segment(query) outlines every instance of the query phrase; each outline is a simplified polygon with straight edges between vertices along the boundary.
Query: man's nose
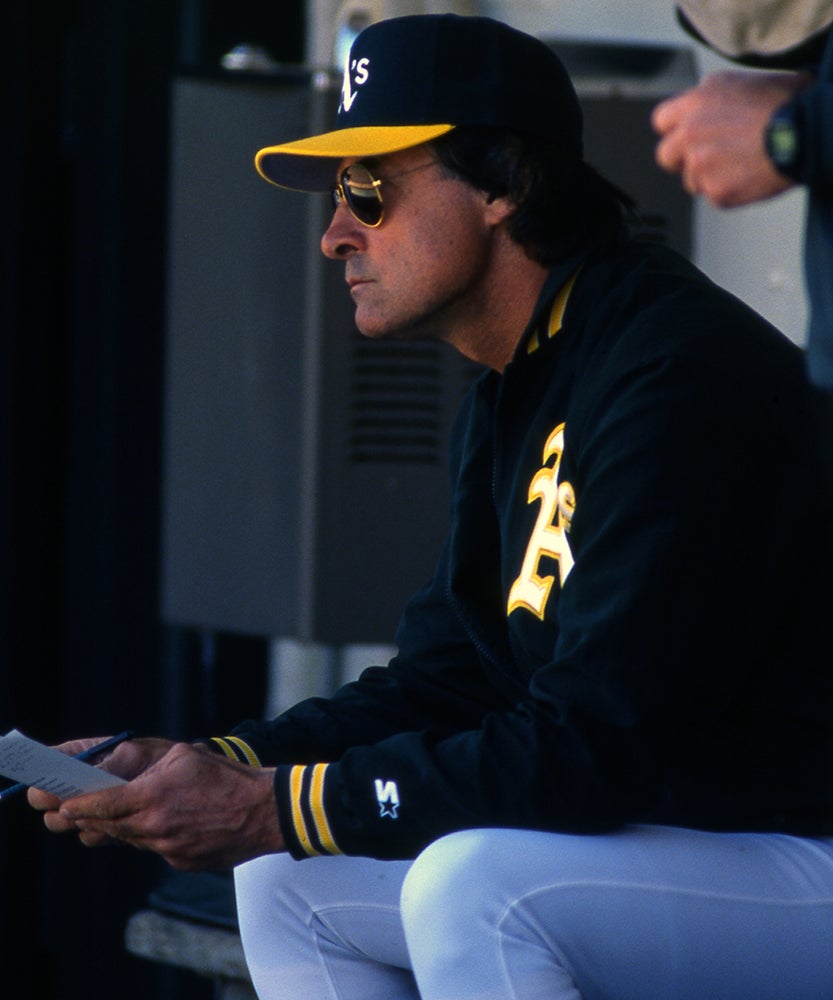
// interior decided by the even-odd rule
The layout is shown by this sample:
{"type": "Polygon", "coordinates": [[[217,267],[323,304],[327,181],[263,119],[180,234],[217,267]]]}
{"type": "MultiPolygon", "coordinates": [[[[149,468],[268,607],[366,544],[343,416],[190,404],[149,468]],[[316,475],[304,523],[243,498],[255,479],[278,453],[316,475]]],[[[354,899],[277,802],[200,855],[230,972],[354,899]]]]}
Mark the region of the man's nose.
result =
{"type": "Polygon", "coordinates": [[[351,253],[362,249],[364,238],[364,234],[360,231],[365,228],[354,217],[345,204],[341,202],[334,210],[330,223],[322,236],[320,245],[323,254],[330,259],[343,259],[351,253]]]}

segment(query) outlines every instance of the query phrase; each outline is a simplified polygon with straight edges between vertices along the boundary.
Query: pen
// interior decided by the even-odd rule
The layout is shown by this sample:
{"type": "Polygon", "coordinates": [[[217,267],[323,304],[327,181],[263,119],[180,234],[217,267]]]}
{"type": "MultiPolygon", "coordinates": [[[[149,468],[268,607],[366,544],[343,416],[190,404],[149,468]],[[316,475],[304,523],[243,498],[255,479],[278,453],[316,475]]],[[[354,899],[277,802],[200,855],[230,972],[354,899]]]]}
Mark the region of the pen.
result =
{"type": "MultiPolygon", "coordinates": [[[[73,756],[73,759],[85,762],[133,737],[134,731],[126,730],[73,756]]],[[[0,801],[17,795],[27,789],[28,785],[24,783],[19,783],[0,792],[0,801]]]]}

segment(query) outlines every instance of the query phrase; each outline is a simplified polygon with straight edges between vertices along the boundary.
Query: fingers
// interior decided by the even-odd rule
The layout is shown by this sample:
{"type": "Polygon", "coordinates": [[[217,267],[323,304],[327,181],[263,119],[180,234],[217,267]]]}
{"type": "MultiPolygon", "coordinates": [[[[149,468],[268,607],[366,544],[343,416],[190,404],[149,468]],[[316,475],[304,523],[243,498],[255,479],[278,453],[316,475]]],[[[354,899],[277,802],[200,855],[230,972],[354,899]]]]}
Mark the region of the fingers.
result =
{"type": "Polygon", "coordinates": [[[698,98],[694,89],[660,103],[653,110],[650,121],[653,129],[660,137],[655,150],[655,159],[658,165],[667,172],[681,174],[686,187],[691,193],[694,182],[689,161],[692,145],[696,141],[689,123],[696,121],[695,114],[698,98]]]}
{"type": "Polygon", "coordinates": [[[122,842],[106,835],[97,832],[80,830],[78,833],[78,840],[86,847],[99,847],[107,845],[115,845],[122,842]]]}
{"type": "Polygon", "coordinates": [[[58,809],[63,801],[54,795],[40,789],[33,787],[29,787],[26,792],[28,804],[39,811],[45,811],[58,809]]]}
{"type": "Polygon", "coordinates": [[[655,160],[662,169],[670,173],[682,173],[685,167],[685,148],[678,136],[671,134],[657,143],[655,150],[655,160]]]}
{"type": "Polygon", "coordinates": [[[681,116],[680,106],[689,92],[667,99],[656,105],[651,114],[650,121],[653,130],[660,135],[664,135],[674,128],[681,116]]]}
{"type": "Polygon", "coordinates": [[[58,812],[63,820],[74,824],[115,823],[133,814],[142,808],[142,803],[136,782],[73,797],[62,802],[58,808],[58,812]]]}
{"type": "Polygon", "coordinates": [[[87,825],[85,820],[78,820],[73,812],[66,810],[63,801],[45,792],[32,788],[27,793],[31,805],[39,811],[43,812],[43,824],[50,833],[63,834],[75,832],[79,833],[79,838],[86,846],[95,846],[110,841],[112,838],[102,831],[95,829],[85,829],[87,825]]]}

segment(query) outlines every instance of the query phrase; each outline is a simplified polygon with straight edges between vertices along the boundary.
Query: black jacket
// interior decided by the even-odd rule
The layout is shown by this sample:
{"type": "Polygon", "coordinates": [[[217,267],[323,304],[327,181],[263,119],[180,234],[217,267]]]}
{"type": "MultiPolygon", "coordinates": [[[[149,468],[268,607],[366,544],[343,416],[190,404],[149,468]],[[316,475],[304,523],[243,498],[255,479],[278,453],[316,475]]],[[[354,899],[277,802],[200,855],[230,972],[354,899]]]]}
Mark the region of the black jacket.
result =
{"type": "Polygon", "coordinates": [[[576,261],[553,271],[514,360],[502,375],[489,371],[477,382],[459,414],[452,449],[453,502],[449,535],[432,581],[408,604],[397,635],[398,654],[387,667],[373,667],[330,699],[305,701],[275,720],[246,722],[218,746],[274,767],[280,818],[293,856],[338,852],[388,858],[410,857],[443,833],[480,826],[592,831],[635,821],[723,829],[833,830],[833,686],[831,629],[817,608],[829,612],[827,496],[815,394],[806,383],[801,352],[747,308],[669,250],[634,244],[610,258],[583,262],[560,325],[552,299],[575,270],[576,261]]]}

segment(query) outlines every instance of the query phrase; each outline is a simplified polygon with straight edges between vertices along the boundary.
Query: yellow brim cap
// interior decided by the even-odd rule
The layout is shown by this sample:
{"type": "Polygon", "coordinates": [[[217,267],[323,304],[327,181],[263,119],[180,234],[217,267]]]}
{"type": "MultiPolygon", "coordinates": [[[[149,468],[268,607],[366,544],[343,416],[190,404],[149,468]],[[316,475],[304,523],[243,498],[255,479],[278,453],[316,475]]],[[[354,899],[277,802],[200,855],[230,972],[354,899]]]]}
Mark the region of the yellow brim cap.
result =
{"type": "Polygon", "coordinates": [[[494,128],[548,137],[581,157],[582,153],[582,113],[571,79],[553,50],[541,40],[491,18],[450,14],[414,15],[380,20],[363,29],[354,40],[344,67],[341,98],[333,130],[318,135],[264,147],[255,155],[255,165],[261,177],[280,187],[304,191],[323,191],[334,185],[339,162],[386,155],[427,143],[459,127],[494,128]]]}
{"type": "Polygon", "coordinates": [[[343,159],[364,158],[389,154],[423,144],[451,131],[455,126],[451,124],[360,126],[346,128],[282,144],[261,148],[255,156],[255,165],[258,172],[265,180],[280,187],[307,192],[328,190],[334,183],[337,166],[343,159]]]}

